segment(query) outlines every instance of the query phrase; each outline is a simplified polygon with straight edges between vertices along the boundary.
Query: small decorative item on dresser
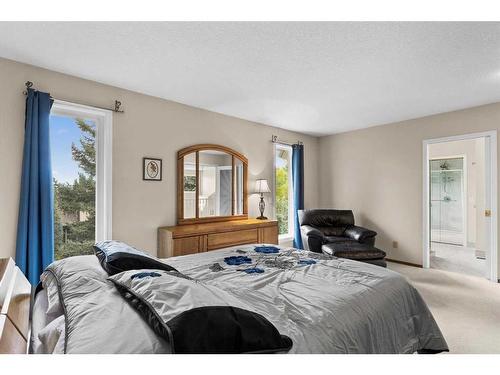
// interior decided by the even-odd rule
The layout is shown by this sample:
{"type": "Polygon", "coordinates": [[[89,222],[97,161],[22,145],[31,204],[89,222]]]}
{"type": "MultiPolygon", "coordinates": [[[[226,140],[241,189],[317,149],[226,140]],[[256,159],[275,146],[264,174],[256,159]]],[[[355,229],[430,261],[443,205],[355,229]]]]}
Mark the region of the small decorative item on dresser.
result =
{"type": "Polygon", "coordinates": [[[255,190],[256,193],[260,193],[260,197],[259,208],[261,214],[260,215],[257,219],[264,220],[268,218],[263,215],[264,214],[265,206],[264,197],[264,193],[269,193],[271,192],[266,179],[259,179],[256,181],[255,190]]]}
{"type": "Polygon", "coordinates": [[[162,181],[162,159],[153,158],[147,157],[143,157],[143,180],[154,181],[162,181]]]}

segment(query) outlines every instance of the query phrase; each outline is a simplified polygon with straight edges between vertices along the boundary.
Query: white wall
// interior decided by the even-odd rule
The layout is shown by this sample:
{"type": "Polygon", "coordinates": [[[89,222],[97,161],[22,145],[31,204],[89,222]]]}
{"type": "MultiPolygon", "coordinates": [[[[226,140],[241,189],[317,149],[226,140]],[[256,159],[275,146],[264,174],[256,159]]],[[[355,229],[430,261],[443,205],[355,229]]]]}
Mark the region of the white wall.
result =
{"type": "MultiPolygon", "coordinates": [[[[22,93],[26,81],[31,80],[39,90],[51,93],[54,97],[70,101],[107,107],[113,105],[115,99],[122,101],[125,114],[114,114],[113,125],[113,237],[156,254],[157,245],[157,227],[176,224],[176,152],[183,147],[200,143],[214,143],[230,147],[244,154],[249,160],[249,189],[256,178],[267,178],[272,186],[273,176],[273,145],[270,141],[273,134],[290,141],[302,141],[305,146],[305,207],[316,207],[318,203],[318,139],[313,137],[251,122],[94,82],[0,58],[0,177],[0,224],[1,232],[0,257],[14,256],[17,222],[23,144],[25,99],[22,93]],[[144,156],[163,158],[163,182],[142,181],[142,160],[144,156]]],[[[258,197],[254,195],[249,198],[249,214],[254,217],[258,215],[258,197]]],[[[274,211],[273,194],[265,198],[268,205],[267,213],[274,211]]]]}

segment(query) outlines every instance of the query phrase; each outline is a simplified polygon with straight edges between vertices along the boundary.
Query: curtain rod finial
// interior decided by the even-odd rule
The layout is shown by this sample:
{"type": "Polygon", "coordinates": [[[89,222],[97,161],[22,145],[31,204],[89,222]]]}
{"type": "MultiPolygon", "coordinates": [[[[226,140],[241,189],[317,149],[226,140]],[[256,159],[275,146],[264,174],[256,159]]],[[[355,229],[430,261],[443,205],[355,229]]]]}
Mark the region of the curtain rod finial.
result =
{"type": "Polygon", "coordinates": [[[33,84],[33,82],[29,81],[27,81],[26,83],[25,81],[26,91],[23,91],[23,94],[26,95],[28,94],[28,89],[32,88],[33,84]]]}
{"type": "Polygon", "coordinates": [[[122,105],[121,101],[115,100],[115,103],[114,112],[121,113],[125,112],[124,111],[120,109],[121,105],[122,105]]]}

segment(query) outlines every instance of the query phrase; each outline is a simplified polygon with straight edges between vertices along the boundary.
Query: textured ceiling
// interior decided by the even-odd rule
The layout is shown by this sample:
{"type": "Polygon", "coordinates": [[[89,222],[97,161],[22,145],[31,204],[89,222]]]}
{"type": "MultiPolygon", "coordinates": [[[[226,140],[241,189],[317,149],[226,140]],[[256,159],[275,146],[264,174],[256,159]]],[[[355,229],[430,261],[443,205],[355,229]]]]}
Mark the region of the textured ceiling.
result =
{"type": "Polygon", "coordinates": [[[284,22],[240,23],[176,23],[172,22],[150,23],[5,23],[0,23],[0,56],[131,90],[246,119],[314,135],[330,134],[500,101],[500,23],[376,23],[372,22],[350,23],[335,22],[295,23],[284,22]]]}

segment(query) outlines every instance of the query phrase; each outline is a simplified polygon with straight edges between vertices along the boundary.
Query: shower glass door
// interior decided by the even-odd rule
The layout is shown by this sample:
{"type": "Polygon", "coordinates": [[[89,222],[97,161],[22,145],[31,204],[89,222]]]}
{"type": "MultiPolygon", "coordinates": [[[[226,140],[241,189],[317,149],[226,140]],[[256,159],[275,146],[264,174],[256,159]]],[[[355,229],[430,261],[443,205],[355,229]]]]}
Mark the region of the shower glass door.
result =
{"type": "Polygon", "coordinates": [[[464,245],[465,235],[464,204],[464,162],[463,158],[430,160],[430,171],[431,177],[430,181],[431,205],[430,209],[431,213],[431,242],[445,243],[449,244],[460,245],[464,245]]]}

